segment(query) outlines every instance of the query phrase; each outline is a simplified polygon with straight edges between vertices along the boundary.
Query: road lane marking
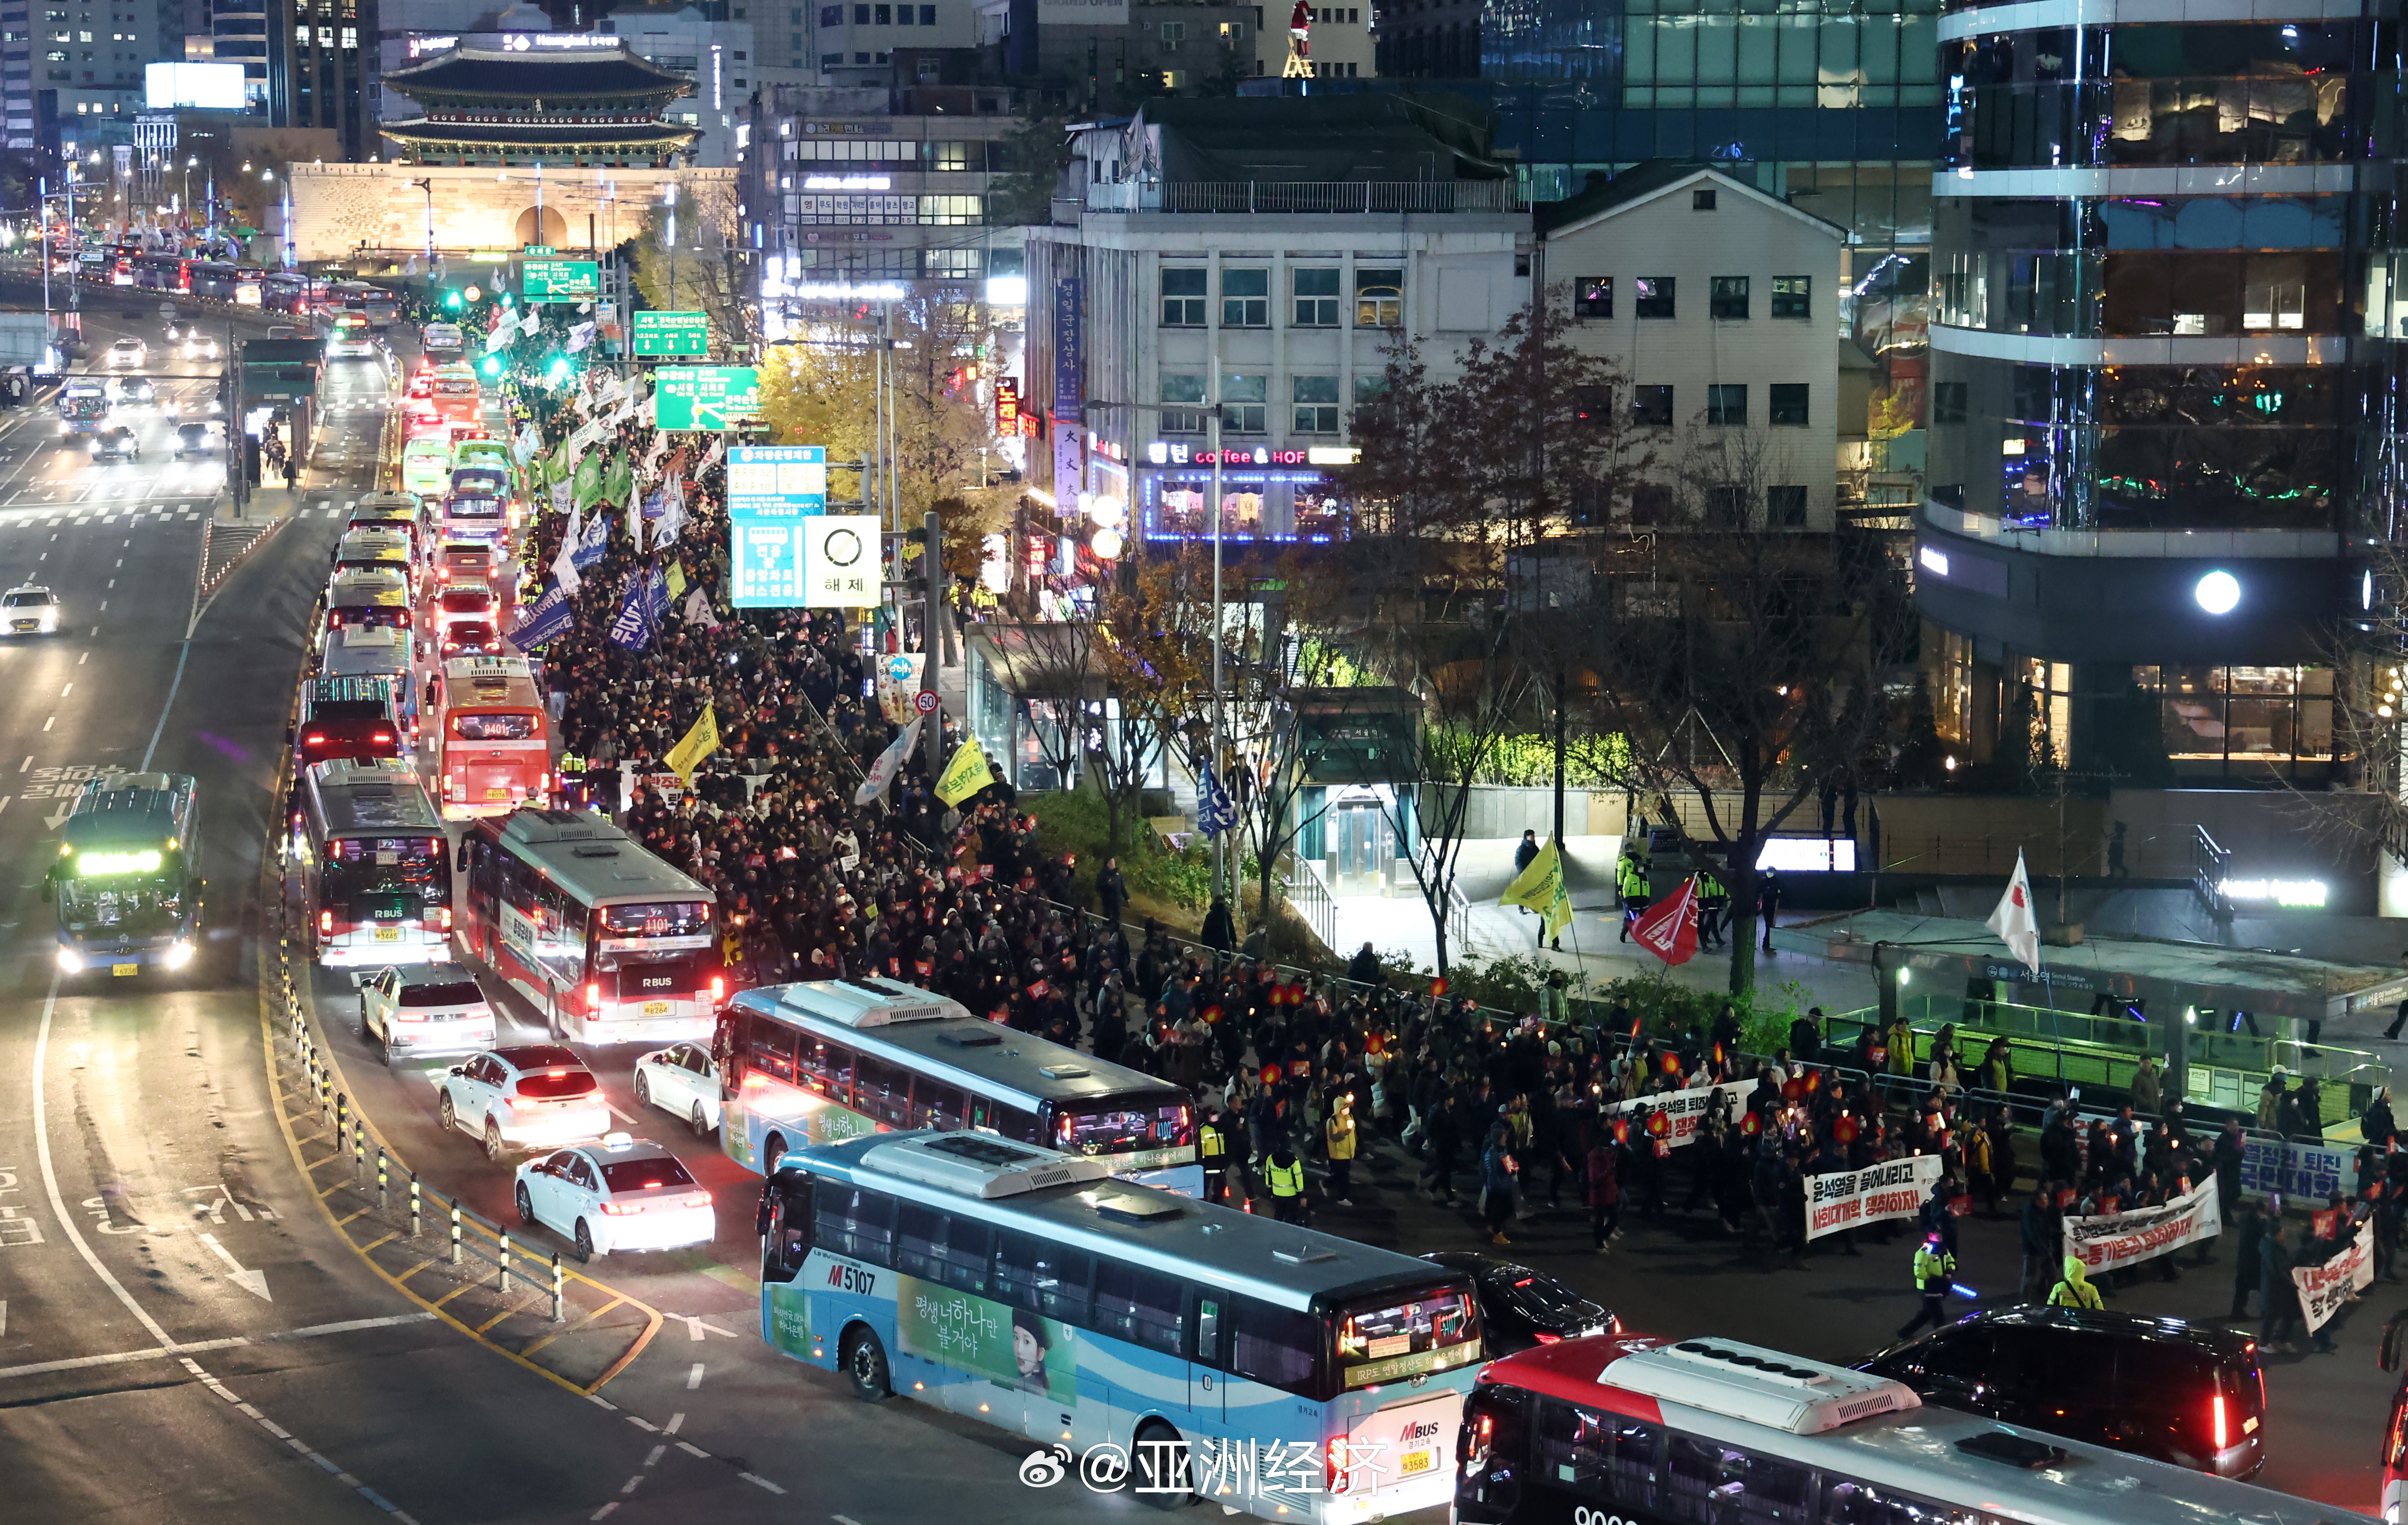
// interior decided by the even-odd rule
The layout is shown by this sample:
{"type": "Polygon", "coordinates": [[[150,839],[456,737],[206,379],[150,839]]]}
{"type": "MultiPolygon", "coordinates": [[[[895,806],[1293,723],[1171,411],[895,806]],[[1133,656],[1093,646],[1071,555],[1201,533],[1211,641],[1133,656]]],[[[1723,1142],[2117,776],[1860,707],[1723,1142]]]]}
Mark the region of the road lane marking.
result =
{"type": "Polygon", "coordinates": [[[680,1431],[686,1415],[683,1411],[674,1413],[664,1429],[663,1433],[672,1436],[677,1435],[680,1431]]]}
{"type": "Polygon", "coordinates": [[[686,1383],[686,1390],[697,1390],[700,1385],[706,1369],[705,1363],[697,1362],[692,1365],[686,1383]]]}
{"type": "Polygon", "coordinates": [[[79,667],[87,664],[90,653],[87,649],[79,655],[78,666],[79,667]]]}
{"type": "Polygon", "coordinates": [[[48,732],[52,729],[55,722],[55,715],[53,714],[47,718],[44,726],[42,728],[44,732],[48,732]]]}
{"type": "Polygon", "coordinates": [[[70,696],[74,685],[71,681],[65,684],[61,693],[60,698],[64,698],[70,696]]]}

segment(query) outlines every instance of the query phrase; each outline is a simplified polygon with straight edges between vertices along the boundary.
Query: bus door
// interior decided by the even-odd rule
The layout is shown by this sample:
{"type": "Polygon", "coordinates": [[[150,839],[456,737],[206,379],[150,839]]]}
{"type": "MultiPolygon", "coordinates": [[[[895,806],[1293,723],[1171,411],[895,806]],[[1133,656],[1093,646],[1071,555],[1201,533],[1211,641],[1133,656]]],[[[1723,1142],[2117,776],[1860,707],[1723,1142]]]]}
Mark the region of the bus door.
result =
{"type": "Polygon", "coordinates": [[[1211,1361],[1190,1360],[1187,1401],[1192,1415],[1216,1422],[1223,1420],[1228,1380],[1226,1373],[1231,1364],[1226,1353],[1232,1334],[1231,1300],[1227,1293],[1205,1287],[1192,1292],[1196,1349],[1211,1361]]]}

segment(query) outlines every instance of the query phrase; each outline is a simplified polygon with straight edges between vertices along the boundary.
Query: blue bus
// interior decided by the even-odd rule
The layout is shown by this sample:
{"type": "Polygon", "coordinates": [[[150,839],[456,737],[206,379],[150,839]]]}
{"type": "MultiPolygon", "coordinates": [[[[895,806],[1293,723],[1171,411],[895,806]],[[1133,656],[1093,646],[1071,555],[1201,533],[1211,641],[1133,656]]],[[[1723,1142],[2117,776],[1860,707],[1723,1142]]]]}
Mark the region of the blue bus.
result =
{"type": "Polygon", "coordinates": [[[50,868],[43,893],[56,904],[58,922],[57,965],[66,975],[105,969],[113,976],[133,976],[150,968],[176,971],[190,963],[196,951],[201,884],[188,870],[197,843],[197,782],[189,775],[152,772],[100,775],[85,782],[70,805],[58,857],[50,868]]]}
{"type": "Polygon", "coordinates": [[[979,1018],[950,999],[890,978],[809,981],[742,991],[720,1016],[714,1045],[723,1104],[722,1150],[746,1168],[764,1173],[787,1148],[901,1129],[966,1129],[1106,1160],[1114,1173],[1191,1196],[1203,1194],[1195,1100],[1184,1087],[979,1018]]]}
{"type": "Polygon", "coordinates": [[[1377,1519],[1451,1502],[1462,1405],[1483,1358],[1482,1331],[1470,1279],[1426,1261],[1110,1177],[1104,1162],[978,1133],[920,1130],[800,1148],[784,1155],[766,1194],[770,1216],[763,1253],[762,1337],[777,1350],[845,1378],[868,1402],[899,1393],[1023,1435],[1034,1446],[1021,1476],[1067,1475],[1173,1506],[1194,1493],[1231,1510],[1318,1525],[1377,1519]]]}

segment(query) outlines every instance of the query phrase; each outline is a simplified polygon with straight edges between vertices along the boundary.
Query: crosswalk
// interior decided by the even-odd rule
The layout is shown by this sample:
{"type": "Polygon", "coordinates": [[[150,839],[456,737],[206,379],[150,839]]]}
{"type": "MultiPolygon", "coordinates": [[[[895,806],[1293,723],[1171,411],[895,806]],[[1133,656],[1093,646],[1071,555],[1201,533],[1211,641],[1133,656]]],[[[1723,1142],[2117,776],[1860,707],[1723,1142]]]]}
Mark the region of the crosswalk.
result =
{"type": "Polygon", "coordinates": [[[195,502],[174,503],[162,501],[107,511],[32,509],[0,509],[0,534],[18,528],[45,528],[130,525],[145,522],[194,522],[203,517],[208,505],[195,502]]]}

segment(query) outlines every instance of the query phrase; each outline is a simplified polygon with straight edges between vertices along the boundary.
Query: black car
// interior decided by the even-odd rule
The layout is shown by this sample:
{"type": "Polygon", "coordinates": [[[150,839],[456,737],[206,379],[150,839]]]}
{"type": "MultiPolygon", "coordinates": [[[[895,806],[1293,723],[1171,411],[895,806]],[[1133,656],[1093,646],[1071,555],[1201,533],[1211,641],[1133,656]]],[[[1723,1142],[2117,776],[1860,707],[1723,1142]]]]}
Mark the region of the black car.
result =
{"type": "Polygon", "coordinates": [[[210,426],[205,423],[188,422],[176,426],[174,454],[177,459],[205,457],[213,452],[213,444],[210,426]]]}
{"type": "Polygon", "coordinates": [[[91,438],[90,453],[94,460],[139,460],[139,448],[136,433],[131,426],[121,424],[105,428],[91,438]]]}
{"type": "Polygon", "coordinates": [[[1575,1337],[1620,1332],[1620,1322],[1610,1310],[1551,1276],[1504,1258],[1475,1252],[1427,1252],[1419,1258],[1471,1276],[1480,1308],[1486,1349],[1491,1356],[1575,1337]]]}
{"type": "Polygon", "coordinates": [[[1978,1313],[1879,1353],[1858,1368],[1905,1383],[1928,1402],[2229,1478],[2253,1476],[2263,1464],[2263,1388],[2255,1337],[2205,1325],[2097,1310],[2028,1306],[1978,1313]]]}

